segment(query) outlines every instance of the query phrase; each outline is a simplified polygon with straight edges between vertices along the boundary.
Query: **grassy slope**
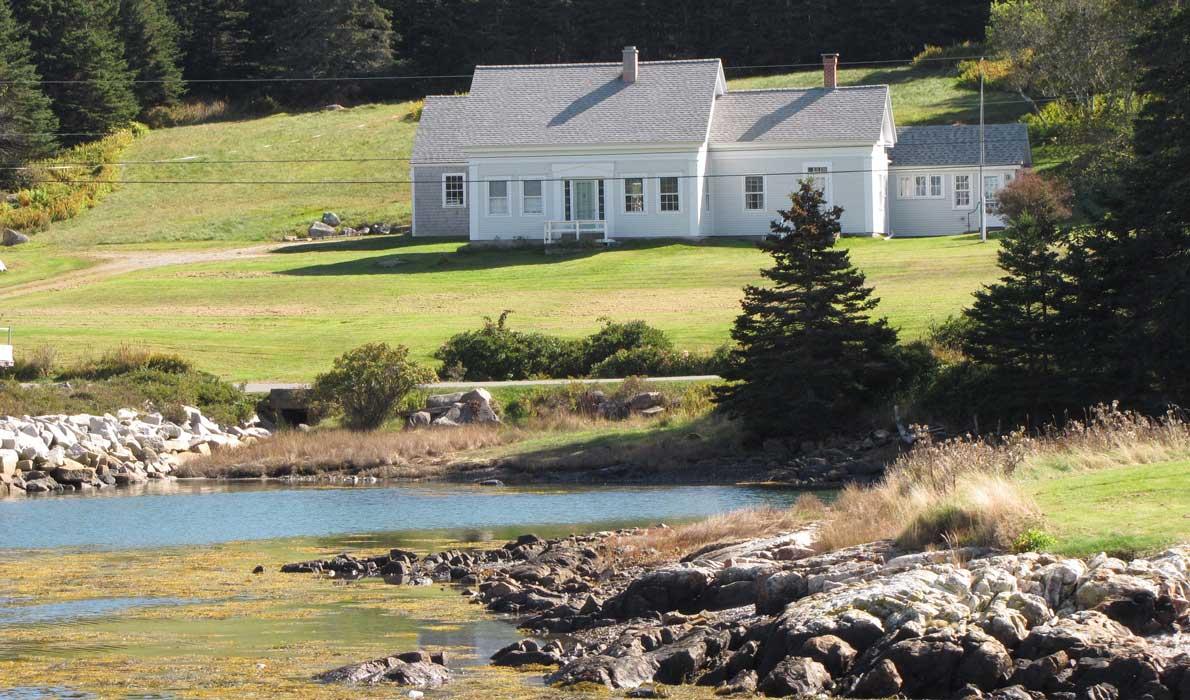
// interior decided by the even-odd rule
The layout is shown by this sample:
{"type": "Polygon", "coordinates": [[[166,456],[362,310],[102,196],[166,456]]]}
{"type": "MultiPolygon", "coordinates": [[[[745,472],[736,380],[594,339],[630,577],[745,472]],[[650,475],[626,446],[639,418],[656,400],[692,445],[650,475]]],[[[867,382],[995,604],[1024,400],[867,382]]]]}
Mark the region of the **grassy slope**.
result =
{"type": "Polygon", "coordinates": [[[1124,466],[1088,472],[1054,473],[1027,481],[1026,487],[1042,508],[1049,526],[1059,541],[1057,551],[1075,556],[1089,556],[1101,551],[1129,554],[1155,551],[1179,542],[1190,542],[1190,460],[1177,460],[1149,464],[1124,466]]]}
{"type": "MultiPolygon", "coordinates": [[[[236,380],[308,379],[344,350],[366,341],[383,340],[408,344],[422,361],[450,334],[478,326],[482,317],[513,309],[512,325],[575,337],[598,328],[600,317],[642,318],[670,332],[679,348],[709,348],[725,342],[744,284],[755,282],[767,258],[748,243],[727,241],[701,245],[667,242],[633,245],[571,257],[547,256],[536,250],[456,253],[458,242],[425,243],[391,236],[340,243],[297,245],[261,258],[156,269],[118,276],[80,288],[32,294],[6,300],[4,316],[18,326],[22,344],[56,344],[67,359],[126,342],[177,351],[194,359],[199,366],[236,380]],[[396,256],[407,263],[392,269],[377,267],[377,262],[396,256]]],[[[848,239],[844,242],[883,300],[881,311],[910,338],[922,333],[932,319],[940,319],[967,304],[972,290],[996,277],[995,248],[969,237],[895,240],[848,239]]]]}
{"type": "MultiPolygon", "coordinates": [[[[40,240],[72,247],[153,241],[248,241],[274,239],[331,208],[355,221],[364,218],[395,222],[409,219],[409,185],[160,185],[128,184],[106,197],[98,208],[37,236],[40,240]]],[[[408,157],[416,124],[405,119],[411,104],[361,106],[350,110],[277,115],[253,120],[217,123],[155,131],[138,140],[123,156],[123,161],[151,161],[187,158],[197,160],[256,160],[408,157]]],[[[408,180],[408,162],[378,161],[358,163],[299,163],[180,165],[126,165],[120,178],[130,180],[353,180],[408,180]]]]}
{"type": "MultiPolygon", "coordinates": [[[[48,278],[64,273],[85,268],[92,263],[86,257],[64,253],[57,248],[38,241],[20,247],[8,248],[0,248],[0,261],[4,262],[8,271],[0,274],[0,290],[8,287],[48,278]]],[[[0,308],[0,321],[4,320],[4,309],[0,308]]]]}

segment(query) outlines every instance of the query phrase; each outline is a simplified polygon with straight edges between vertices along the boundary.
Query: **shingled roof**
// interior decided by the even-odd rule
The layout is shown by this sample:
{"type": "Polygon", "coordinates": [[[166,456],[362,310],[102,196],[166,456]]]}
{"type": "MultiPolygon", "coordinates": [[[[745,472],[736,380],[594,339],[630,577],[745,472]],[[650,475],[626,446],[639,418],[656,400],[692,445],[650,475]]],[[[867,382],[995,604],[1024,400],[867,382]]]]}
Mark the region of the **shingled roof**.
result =
{"type": "MultiPolygon", "coordinates": [[[[973,165],[979,163],[980,127],[973,125],[956,125],[952,126],[924,126],[899,128],[897,142],[890,155],[893,167],[934,166],[952,166],[973,165]]],[[[985,165],[1021,165],[1028,166],[1032,164],[1027,128],[1025,124],[985,124],[984,140],[986,147],[985,165]]]]}
{"type": "Polygon", "coordinates": [[[415,136],[411,161],[417,163],[457,163],[465,161],[463,150],[464,138],[468,129],[467,96],[430,96],[426,98],[415,136]]]}
{"type": "Polygon", "coordinates": [[[880,140],[888,101],[888,87],[883,85],[834,88],[746,90],[726,93],[717,100],[709,139],[712,144],[748,142],[780,142],[785,143],[835,141],[861,141],[875,143],[880,140]]]}
{"type": "Polygon", "coordinates": [[[628,83],[621,79],[623,63],[605,63],[502,66],[477,66],[470,91],[467,146],[530,146],[609,145],[619,144],[701,142],[705,140],[715,94],[722,74],[719,59],[641,62],[637,82],[628,83]]]}

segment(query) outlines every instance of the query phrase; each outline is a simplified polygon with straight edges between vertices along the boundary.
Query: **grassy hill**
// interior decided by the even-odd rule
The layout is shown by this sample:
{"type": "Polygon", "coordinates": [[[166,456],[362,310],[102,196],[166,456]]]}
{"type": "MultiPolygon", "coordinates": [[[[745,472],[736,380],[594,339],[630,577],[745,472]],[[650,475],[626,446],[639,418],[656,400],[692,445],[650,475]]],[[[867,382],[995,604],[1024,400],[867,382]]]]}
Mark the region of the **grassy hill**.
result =
{"type": "MultiPolygon", "coordinates": [[[[724,342],[744,284],[755,282],[766,259],[749,244],[725,242],[713,245],[649,243],[575,257],[545,257],[540,251],[459,253],[459,242],[422,242],[393,238],[259,250],[253,256],[194,257],[193,252],[240,248],[301,229],[324,210],[334,210],[349,220],[409,221],[409,187],[401,184],[308,185],[232,184],[127,185],[110,194],[94,209],[37,235],[34,243],[1,254],[11,271],[0,277],[0,319],[17,325],[21,345],[53,344],[65,359],[128,343],[173,350],[195,358],[200,366],[234,379],[307,379],[352,345],[378,339],[406,343],[424,360],[443,339],[507,308],[516,326],[574,336],[596,329],[599,317],[642,318],[670,332],[680,348],[709,348],[724,342]],[[382,269],[377,262],[396,256],[406,264],[382,269]],[[72,279],[71,272],[90,265],[95,267],[72,279]],[[11,288],[44,279],[36,287],[11,288]]],[[[413,102],[221,122],[153,131],[135,142],[122,157],[123,161],[327,160],[314,163],[234,163],[127,165],[121,177],[131,180],[197,180],[221,182],[251,180],[406,180],[407,161],[337,162],[333,159],[408,157],[417,124],[410,119],[413,102]]],[[[958,238],[929,241],[846,241],[883,300],[881,310],[910,338],[969,303],[971,291],[995,278],[994,247],[958,238]]],[[[899,124],[946,122],[976,117],[977,93],[958,86],[953,75],[931,68],[843,69],[842,83],[890,83],[899,124]]],[[[733,88],[817,85],[822,74],[817,70],[732,81],[733,88]]],[[[1016,105],[992,117],[1006,120],[1020,113],[1016,105]]]]}
{"type": "MultiPolygon", "coordinates": [[[[283,114],[252,120],[224,122],[154,131],[132,144],[122,161],[183,160],[188,164],[124,166],[121,178],[131,180],[198,180],[221,181],[266,180],[407,180],[409,165],[402,161],[295,163],[216,163],[196,165],[194,161],[384,158],[401,158],[410,155],[416,124],[410,118],[411,102],[299,114],[283,114]]],[[[296,185],[252,184],[155,185],[129,184],[108,196],[98,208],[37,236],[43,242],[72,247],[153,242],[242,241],[274,240],[329,209],[355,220],[362,218],[408,223],[410,212],[407,184],[296,185]]],[[[877,69],[845,69],[840,72],[841,84],[889,83],[898,125],[972,121],[978,119],[978,92],[959,86],[953,73],[929,68],[900,67],[877,69]]],[[[731,88],[795,87],[821,85],[820,70],[733,80],[731,88]]],[[[990,92],[988,118],[992,121],[1013,120],[1025,111],[1018,97],[990,92]]]]}

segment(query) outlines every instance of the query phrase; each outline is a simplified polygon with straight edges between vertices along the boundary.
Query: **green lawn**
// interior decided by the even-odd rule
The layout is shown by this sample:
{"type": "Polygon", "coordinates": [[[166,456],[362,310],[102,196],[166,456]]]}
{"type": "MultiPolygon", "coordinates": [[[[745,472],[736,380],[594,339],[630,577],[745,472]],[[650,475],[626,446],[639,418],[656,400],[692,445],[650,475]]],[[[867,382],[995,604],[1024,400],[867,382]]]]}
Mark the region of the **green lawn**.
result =
{"type": "MultiPolygon", "coordinates": [[[[0,248],[0,261],[4,262],[8,271],[0,274],[0,289],[52,277],[63,273],[85,268],[93,263],[85,257],[66,253],[54,246],[45,245],[39,241],[18,247],[0,248]]],[[[5,305],[0,305],[0,326],[5,318],[5,305]]]]}
{"type": "MultiPolygon", "coordinates": [[[[929,67],[902,66],[891,68],[852,68],[839,70],[839,84],[844,85],[890,84],[895,123],[899,126],[934,124],[948,124],[957,122],[978,123],[979,113],[979,90],[960,86],[952,70],[929,67]]],[[[822,85],[821,69],[794,73],[730,80],[729,89],[746,89],[792,87],[813,87],[822,85]]],[[[1028,104],[1012,93],[988,90],[986,94],[985,118],[989,122],[1014,122],[1028,111],[1028,104]]]]}
{"type": "Polygon", "coordinates": [[[1086,472],[1076,472],[1031,479],[1025,484],[1045,513],[1047,526],[1058,539],[1057,552],[1076,556],[1090,556],[1102,551],[1122,555],[1152,552],[1173,544],[1190,541],[1190,459],[1149,464],[1125,466],[1086,472]]]}
{"type": "MultiPolygon", "coordinates": [[[[290,245],[259,258],[150,269],[117,276],[76,288],[29,294],[4,300],[4,317],[17,325],[20,345],[54,344],[67,359],[126,343],[176,351],[194,359],[201,367],[235,380],[303,380],[326,368],[334,357],[357,344],[377,340],[407,344],[422,361],[452,333],[478,326],[483,316],[513,309],[512,326],[574,337],[596,330],[600,318],[643,319],[669,332],[679,347],[708,349],[726,341],[745,284],[759,281],[758,270],[770,260],[751,243],[732,241],[698,244],[663,241],[634,244],[570,256],[548,256],[539,250],[459,252],[460,242],[425,242],[394,236],[331,243],[290,245]],[[377,263],[396,257],[406,263],[394,268],[381,268],[377,263]]],[[[982,244],[973,236],[927,239],[844,239],[844,243],[883,299],[880,311],[909,338],[919,336],[934,318],[940,320],[966,306],[974,289],[996,278],[995,244],[982,244]]]]}

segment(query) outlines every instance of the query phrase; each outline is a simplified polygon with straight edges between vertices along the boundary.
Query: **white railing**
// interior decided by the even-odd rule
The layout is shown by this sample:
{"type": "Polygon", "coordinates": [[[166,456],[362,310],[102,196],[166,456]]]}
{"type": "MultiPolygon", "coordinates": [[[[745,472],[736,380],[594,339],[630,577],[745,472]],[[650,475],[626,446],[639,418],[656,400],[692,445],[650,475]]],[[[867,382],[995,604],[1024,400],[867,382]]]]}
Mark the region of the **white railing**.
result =
{"type": "Polygon", "coordinates": [[[566,235],[572,235],[577,242],[585,234],[598,234],[601,241],[608,242],[606,221],[590,220],[578,220],[576,221],[546,221],[544,229],[544,241],[547,245],[556,242],[561,242],[566,235]]]}

